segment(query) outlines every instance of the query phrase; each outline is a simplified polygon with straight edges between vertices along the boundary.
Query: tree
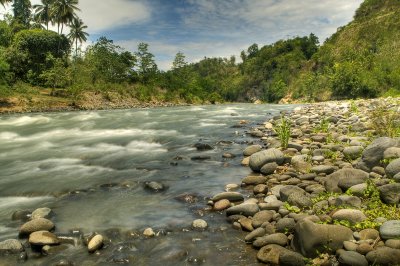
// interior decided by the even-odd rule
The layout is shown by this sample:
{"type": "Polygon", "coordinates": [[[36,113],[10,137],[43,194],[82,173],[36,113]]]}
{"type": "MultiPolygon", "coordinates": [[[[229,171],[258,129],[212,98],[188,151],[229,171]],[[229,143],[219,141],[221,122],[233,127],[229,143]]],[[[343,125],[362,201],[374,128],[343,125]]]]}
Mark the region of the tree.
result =
{"type": "Polygon", "coordinates": [[[54,2],[54,0],[41,0],[42,4],[37,4],[32,7],[35,9],[35,14],[34,16],[35,20],[46,25],[46,29],[48,30],[49,22],[51,22],[53,18],[52,19],[51,12],[50,13],[52,5],[54,2]]]}
{"type": "Polygon", "coordinates": [[[46,59],[50,53],[55,58],[64,58],[69,54],[70,46],[68,39],[64,36],[51,31],[36,29],[29,30],[22,30],[15,35],[12,43],[7,52],[7,60],[11,67],[17,78],[29,81],[37,84],[39,75],[47,68],[46,59]]]}
{"type": "Polygon", "coordinates": [[[178,52],[176,55],[172,64],[172,69],[174,70],[179,69],[186,66],[187,64],[187,62],[185,60],[186,57],[185,56],[182,52],[178,52]]]}
{"type": "Polygon", "coordinates": [[[90,69],[91,67],[91,82],[94,84],[99,81],[114,83],[120,83],[127,80],[131,76],[135,62],[134,56],[129,52],[124,50],[119,46],[114,44],[112,40],[110,40],[105,37],[100,37],[96,43],[88,48],[86,53],[85,62],[90,69]]]}
{"type": "Polygon", "coordinates": [[[54,17],[54,21],[57,23],[58,33],[62,34],[64,25],[69,23],[73,21],[73,19],[77,17],[75,11],[79,11],[81,10],[77,7],[78,3],[78,0],[56,0],[53,4],[51,8],[51,12],[50,13],[51,17],[54,17]],[[60,25],[61,27],[61,32],[60,29],[60,25]]]}
{"type": "Polygon", "coordinates": [[[12,0],[0,0],[0,3],[4,8],[6,4],[10,2],[12,2],[12,0]]]}
{"type": "Polygon", "coordinates": [[[70,25],[70,32],[67,37],[70,39],[71,43],[74,43],[75,41],[75,52],[77,57],[78,49],[78,42],[82,44],[83,41],[84,43],[87,39],[88,33],[83,30],[87,28],[89,28],[83,23],[84,22],[80,19],[74,18],[76,19],[73,19],[70,25]]]}
{"type": "Polygon", "coordinates": [[[138,50],[135,54],[137,58],[138,64],[138,66],[137,71],[142,82],[145,83],[149,82],[152,77],[157,73],[157,66],[154,59],[154,55],[149,52],[148,49],[149,45],[146,43],[140,43],[138,46],[138,50]]]}
{"type": "Polygon", "coordinates": [[[13,6],[14,19],[26,27],[28,27],[30,22],[31,12],[31,4],[30,0],[14,0],[12,7],[13,6]]]}

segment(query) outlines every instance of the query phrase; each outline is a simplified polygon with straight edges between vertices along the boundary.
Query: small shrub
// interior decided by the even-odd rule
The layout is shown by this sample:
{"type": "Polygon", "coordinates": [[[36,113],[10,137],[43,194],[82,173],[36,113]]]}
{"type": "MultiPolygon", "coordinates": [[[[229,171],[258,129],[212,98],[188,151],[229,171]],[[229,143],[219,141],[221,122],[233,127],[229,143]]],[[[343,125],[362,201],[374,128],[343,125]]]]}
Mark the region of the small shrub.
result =
{"type": "Polygon", "coordinates": [[[398,110],[389,109],[382,104],[378,104],[372,112],[371,111],[369,116],[371,123],[372,127],[376,132],[379,136],[396,137],[400,137],[400,111],[398,110]]]}
{"type": "Polygon", "coordinates": [[[281,118],[280,122],[275,129],[276,132],[281,143],[281,147],[285,149],[288,147],[291,131],[291,123],[289,119],[283,116],[281,116],[281,118]]]}

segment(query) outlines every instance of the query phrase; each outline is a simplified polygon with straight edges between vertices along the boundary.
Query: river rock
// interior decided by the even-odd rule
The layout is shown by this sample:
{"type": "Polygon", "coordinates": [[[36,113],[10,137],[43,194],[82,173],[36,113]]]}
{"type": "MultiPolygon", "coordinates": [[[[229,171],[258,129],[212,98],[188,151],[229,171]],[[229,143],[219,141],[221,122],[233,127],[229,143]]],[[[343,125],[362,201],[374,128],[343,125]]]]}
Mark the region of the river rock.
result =
{"type": "Polygon", "coordinates": [[[351,223],[352,224],[357,224],[355,223],[361,222],[367,219],[367,218],[363,212],[359,210],[351,209],[342,209],[338,210],[332,215],[332,219],[340,221],[347,221],[351,223]]]}
{"type": "Polygon", "coordinates": [[[46,208],[39,208],[32,212],[31,217],[32,221],[33,219],[42,218],[47,218],[51,217],[52,214],[52,210],[50,208],[44,207],[46,208]]]}
{"type": "Polygon", "coordinates": [[[354,251],[342,251],[340,253],[338,261],[339,261],[340,265],[347,266],[368,266],[368,262],[366,258],[362,255],[354,251]]]}
{"type": "Polygon", "coordinates": [[[282,201],[287,201],[289,197],[291,194],[296,193],[306,194],[306,192],[301,188],[297,186],[289,185],[285,186],[282,186],[279,190],[279,194],[281,202],[282,201]]]}
{"type": "Polygon", "coordinates": [[[243,180],[242,178],[242,183],[246,185],[255,185],[262,184],[266,183],[267,179],[265,176],[259,175],[248,175],[250,176],[246,176],[243,180]]]}
{"type": "Polygon", "coordinates": [[[250,157],[249,165],[252,170],[256,172],[259,172],[260,170],[266,163],[275,162],[279,165],[281,165],[284,161],[284,155],[280,150],[273,148],[265,150],[252,154],[250,157]]]}
{"type": "Polygon", "coordinates": [[[244,200],[244,196],[241,194],[237,192],[223,192],[216,195],[211,200],[215,202],[224,199],[226,199],[232,202],[242,201],[244,200]]]}
{"type": "Polygon", "coordinates": [[[252,145],[247,147],[246,147],[244,151],[243,150],[243,155],[246,156],[251,156],[253,154],[262,150],[262,147],[259,145],[252,145]]]}
{"type": "Polygon", "coordinates": [[[395,239],[400,238],[400,220],[391,220],[386,222],[381,225],[379,230],[381,238],[384,240],[391,239],[395,239]]]}
{"type": "Polygon", "coordinates": [[[143,235],[147,237],[152,237],[156,235],[153,229],[151,228],[147,228],[143,231],[143,235]]]}
{"type": "Polygon", "coordinates": [[[343,247],[343,242],[353,240],[353,232],[349,228],[339,225],[320,224],[316,224],[312,222],[307,219],[303,219],[303,220],[297,223],[295,227],[294,237],[292,241],[292,246],[294,250],[299,252],[308,257],[314,257],[322,253],[326,252],[331,253],[343,247]]]}
{"type": "Polygon", "coordinates": [[[385,246],[396,249],[399,249],[400,251],[400,239],[390,239],[385,242],[385,246]]]}
{"type": "Polygon", "coordinates": [[[346,147],[343,149],[343,153],[345,157],[350,159],[353,160],[357,159],[357,158],[361,157],[363,151],[363,147],[361,146],[349,146],[351,147],[346,147]]]}
{"type": "Polygon", "coordinates": [[[281,232],[284,233],[293,231],[294,227],[295,229],[296,224],[295,220],[292,218],[281,218],[283,219],[279,219],[275,226],[276,226],[276,228],[277,232],[281,232]]]}
{"type": "Polygon", "coordinates": [[[380,196],[383,202],[389,204],[398,204],[400,201],[400,183],[392,183],[394,184],[389,184],[378,187],[379,193],[380,191],[380,196]]]}
{"type": "Polygon", "coordinates": [[[395,160],[394,160],[388,164],[385,170],[386,173],[389,178],[393,178],[396,174],[400,173],[400,158],[395,160]]]}
{"type": "Polygon", "coordinates": [[[55,226],[54,225],[50,220],[43,218],[38,218],[33,220],[32,220],[22,225],[20,229],[20,234],[24,235],[25,234],[29,234],[38,231],[48,231],[52,230],[55,226]]]}
{"type": "Polygon", "coordinates": [[[33,245],[37,245],[41,246],[48,245],[58,245],[60,242],[56,235],[47,231],[38,231],[31,233],[29,237],[29,243],[33,245]]]}
{"type": "Polygon", "coordinates": [[[285,234],[281,233],[274,233],[276,234],[272,234],[261,237],[259,237],[253,242],[253,246],[257,248],[260,248],[267,245],[271,244],[275,244],[281,246],[286,246],[288,242],[288,238],[285,234]]]}
{"type": "Polygon", "coordinates": [[[342,193],[342,189],[346,191],[348,189],[353,186],[358,184],[365,183],[369,177],[368,173],[358,169],[347,168],[343,168],[328,176],[324,180],[324,185],[327,191],[329,192],[342,193]]]}
{"type": "Polygon", "coordinates": [[[225,210],[226,209],[230,207],[231,205],[230,201],[226,199],[221,199],[223,200],[220,200],[214,203],[214,207],[213,205],[214,210],[219,211],[225,210]]]}
{"type": "Polygon", "coordinates": [[[274,173],[278,166],[279,165],[275,162],[270,162],[272,163],[268,163],[263,166],[260,170],[261,173],[265,175],[269,175],[274,173]]]}
{"type": "Polygon", "coordinates": [[[257,204],[241,204],[228,208],[226,211],[227,215],[229,216],[238,214],[246,216],[252,216],[256,214],[259,210],[259,208],[257,204]]]}
{"type": "Polygon", "coordinates": [[[293,192],[295,193],[291,193],[288,198],[287,201],[290,205],[296,206],[300,208],[302,208],[309,207],[313,205],[313,203],[309,195],[304,194],[306,193],[298,192],[293,192]]]}
{"type": "Polygon", "coordinates": [[[289,142],[288,144],[288,148],[292,148],[295,149],[300,152],[303,148],[303,145],[302,145],[298,143],[293,142],[289,142]]]}
{"type": "Polygon", "coordinates": [[[340,195],[340,196],[336,198],[335,203],[336,206],[346,206],[357,207],[361,207],[361,199],[355,196],[344,195],[340,195]]]}
{"type": "Polygon", "coordinates": [[[266,232],[264,228],[258,228],[254,230],[247,235],[245,237],[245,241],[247,242],[251,242],[255,239],[259,237],[260,237],[264,236],[266,232]]]}
{"type": "Polygon", "coordinates": [[[88,251],[91,252],[95,252],[97,250],[101,249],[102,245],[103,247],[104,240],[103,236],[99,234],[97,234],[89,241],[88,246],[88,251]]]}
{"type": "Polygon", "coordinates": [[[384,156],[383,154],[384,159],[387,159],[400,158],[400,147],[391,147],[389,148],[384,151],[384,156]]]}
{"type": "Polygon", "coordinates": [[[193,146],[199,151],[212,150],[215,149],[210,145],[206,143],[197,143],[193,146]]]}
{"type": "Polygon", "coordinates": [[[28,210],[18,210],[13,213],[11,218],[13,221],[18,220],[24,221],[24,222],[29,220],[31,216],[31,212],[28,210]]]}
{"type": "Polygon", "coordinates": [[[385,150],[391,147],[397,147],[398,145],[398,140],[386,137],[380,137],[382,138],[375,139],[364,151],[362,155],[362,160],[358,163],[357,168],[359,168],[365,171],[369,171],[375,166],[379,165],[381,160],[383,159],[384,153],[385,150]]]}
{"type": "Polygon", "coordinates": [[[305,174],[308,173],[311,167],[311,165],[308,161],[308,156],[306,155],[296,155],[291,158],[291,165],[298,171],[305,174]]]}
{"type": "Polygon", "coordinates": [[[201,219],[197,219],[192,222],[192,227],[195,229],[206,229],[208,226],[207,222],[205,220],[201,219]]]}
{"type": "Polygon", "coordinates": [[[250,231],[250,232],[254,230],[254,227],[252,225],[252,219],[245,217],[238,219],[238,223],[239,222],[241,228],[245,230],[250,231]]]}
{"type": "Polygon", "coordinates": [[[168,188],[165,185],[159,182],[154,181],[144,182],[144,187],[148,190],[154,192],[160,192],[165,190],[168,188]]]}
{"type": "Polygon", "coordinates": [[[376,229],[368,228],[363,230],[362,230],[359,232],[360,240],[366,240],[370,239],[375,240],[379,237],[379,233],[376,229]]]}
{"type": "Polygon", "coordinates": [[[265,246],[261,248],[257,254],[257,259],[260,261],[269,265],[286,265],[284,266],[292,265],[296,265],[301,266],[305,265],[304,261],[302,257],[302,256],[295,252],[289,250],[281,246],[273,244],[270,244],[265,246]]]}
{"type": "Polygon", "coordinates": [[[367,260],[373,265],[399,265],[400,263],[400,250],[398,249],[394,249],[387,247],[380,247],[370,252],[366,255],[367,260]]]}
{"type": "Polygon", "coordinates": [[[315,166],[311,168],[311,172],[313,172],[317,174],[321,174],[322,173],[326,174],[330,174],[334,172],[335,171],[335,167],[330,165],[317,165],[319,166],[315,166]]]}
{"type": "Polygon", "coordinates": [[[0,242],[0,251],[1,251],[20,252],[21,251],[24,249],[20,241],[19,241],[15,239],[10,239],[0,242]]]}
{"type": "Polygon", "coordinates": [[[263,210],[261,211],[260,211],[253,216],[252,223],[253,227],[258,228],[256,227],[260,227],[263,223],[268,222],[269,222],[273,219],[274,213],[275,212],[267,210],[263,210]]]}

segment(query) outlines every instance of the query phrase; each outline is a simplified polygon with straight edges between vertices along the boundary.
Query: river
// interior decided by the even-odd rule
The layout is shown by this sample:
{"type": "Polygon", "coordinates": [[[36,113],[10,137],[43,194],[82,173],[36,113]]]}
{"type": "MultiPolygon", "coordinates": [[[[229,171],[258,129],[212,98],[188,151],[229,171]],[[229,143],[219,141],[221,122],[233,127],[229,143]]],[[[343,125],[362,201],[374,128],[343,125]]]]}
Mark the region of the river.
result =
{"type": "MultiPolygon", "coordinates": [[[[111,240],[98,255],[89,255],[82,245],[69,245],[67,249],[50,256],[43,256],[33,253],[28,254],[28,261],[34,265],[49,265],[62,259],[67,259],[78,265],[108,265],[117,261],[137,265],[257,265],[253,251],[242,241],[244,233],[235,230],[226,222],[224,214],[204,212],[208,198],[224,190],[224,186],[229,183],[237,183],[250,172],[248,168],[240,166],[242,150],[250,143],[259,141],[244,133],[252,125],[263,122],[267,118],[291,107],[282,105],[263,105],[236,104],[230,105],[198,106],[101,111],[46,113],[11,115],[3,115],[0,119],[0,241],[18,236],[18,228],[23,222],[10,220],[16,210],[33,210],[40,207],[50,207],[55,215],[51,219],[56,225],[56,234],[70,234],[75,230],[83,233],[100,232],[111,240]],[[144,189],[144,182],[156,181],[165,185],[167,190],[157,193],[144,189]],[[191,221],[201,218],[208,222],[209,228],[203,232],[191,230],[191,221]],[[139,235],[149,226],[160,235],[154,238],[146,239],[139,235]],[[199,151],[192,145],[199,142],[213,145],[213,150],[199,151]],[[191,195],[195,197],[192,202],[181,201],[182,195],[191,195]],[[245,128],[235,127],[242,120],[251,121],[245,128]],[[221,156],[226,152],[237,156],[232,159],[226,159],[221,156]],[[205,160],[191,160],[198,155],[210,157],[205,160]]],[[[0,258],[11,264],[16,262],[14,257],[0,258]]]]}

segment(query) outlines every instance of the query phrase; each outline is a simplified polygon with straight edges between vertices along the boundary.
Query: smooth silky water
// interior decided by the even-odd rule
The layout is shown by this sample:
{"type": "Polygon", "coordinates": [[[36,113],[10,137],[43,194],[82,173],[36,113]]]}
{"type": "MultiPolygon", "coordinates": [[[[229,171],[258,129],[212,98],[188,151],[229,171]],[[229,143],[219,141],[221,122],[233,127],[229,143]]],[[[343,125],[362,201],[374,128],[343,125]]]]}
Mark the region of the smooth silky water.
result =
{"type": "MultiPolygon", "coordinates": [[[[242,120],[248,120],[253,125],[292,107],[281,105],[265,105],[237,104],[233,105],[200,106],[81,112],[46,113],[1,116],[0,124],[0,241],[18,236],[18,228],[23,222],[10,220],[16,210],[33,210],[40,207],[49,207],[56,213],[52,219],[56,226],[56,233],[68,233],[77,228],[84,233],[100,232],[112,240],[99,255],[89,255],[84,247],[78,245],[47,257],[30,252],[27,263],[34,265],[48,265],[65,257],[79,265],[108,265],[114,262],[128,262],[137,265],[189,265],[193,264],[214,265],[257,265],[253,250],[242,241],[244,233],[234,230],[226,223],[224,214],[203,212],[208,198],[224,190],[224,186],[229,183],[237,183],[250,172],[248,168],[240,166],[242,149],[249,143],[260,141],[245,134],[249,128],[231,128],[242,120]],[[158,181],[169,187],[165,191],[156,193],[145,190],[143,184],[147,181],[158,181]],[[203,232],[190,230],[191,221],[201,218],[208,222],[210,228],[203,232]],[[148,226],[162,234],[152,239],[145,239],[137,236],[148,226]],[[211,144],[216,149],[208,151],[198,151],[192,146],[198,142],[211,144]],[[196,196],[197,202],[186,202],[180,199],[186,194],[196,196]],[[191,160],[191,156],[208,155],[211,159],[200,161],[191,160]],[[226,151],[238,155],[232,159],[221,158],[226,151]]],[[[16,263],[15,258],[2,258],[10,263],[16,263]]]]}

